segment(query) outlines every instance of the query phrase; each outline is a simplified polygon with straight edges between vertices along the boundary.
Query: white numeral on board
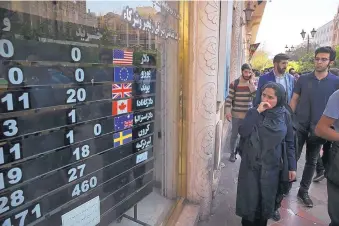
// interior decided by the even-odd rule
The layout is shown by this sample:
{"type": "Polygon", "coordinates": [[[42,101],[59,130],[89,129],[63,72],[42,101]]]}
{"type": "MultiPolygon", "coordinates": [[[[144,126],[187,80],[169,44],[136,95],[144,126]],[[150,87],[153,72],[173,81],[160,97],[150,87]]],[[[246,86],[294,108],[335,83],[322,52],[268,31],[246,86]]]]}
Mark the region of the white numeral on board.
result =
{"type": "MultiPolygon", "coordinates": [[[[40,206],[40,204],[36,204],[32,210],[26,209],[14,215],[14,219],[16,220],[20,219],[18,225],[21,226],[25,226],[25,221],[27,216],[29,212],[33,215],[35,215],[35,219],[37,219],[41,217],[42,216],[40,206]]],[[[12,219],[10,218],[8,218],[3,222],[2,226],[13,226],[12,223],[12,219]]],[[[13,216],[12,217],[13,219],[13,216]]]]}
{"type": "Polygon", "coordinates": [[[26,92],[24,93],[19,97],[19,101],[22,101],[23,103],[23,107],[24,109],[28,109],[29,107],[29,102],[28,93],[26,92]]]}
{"type": "Polygon", "coordinates": [[[6,39],[1,39],[0,42],[0,55],[5,58],[9,58],[13,56],[14,54],[14,48],[12,42],[6,39]]]}
{"type": "Polygon", "coordinates": [[[67,99],[66,103],[76,103],[77,101],[81,102],[85,100],[86,98],[86,90],[84,88],[80,88],[76,91],[75,89],[68,89],[66,92],[67,96],[68,94],[69,96],[67,99]]]}
{"type": "Polygon", "coordinates": [[[80,61],[81,57],[81,52],[79,48],[77,47],[73,47],[71,51],[71,56],[73,61],[77,62],[80,61]]]}
{"type": "Polygon", "coordinates": [[[12,99],[13,95],[10,93],[9,93],[1,99],[2,104],[3,103],[7,103],[7,111],[12,111],[14,108],[13,101],[13,97],[12,99]]]}
{"type": "Polygon", "coordinates": [[[76,68],[75,74],[75,78],[77,82],[83,82],[84,80],[84,73],[83,69],[79,68],[77,70],[76,68]]]}
{"type": "Polygon", "coordinates": [[[69,144],[73,144],[74,142],[74,131],[72,130],[70,130],[66,135],[67,140],[68,138],[69,144]]]}
{"type": "Polygon", "coordinates": [[[68,182],[71,182],[77,179],[78,177],[77,173],[79,169],[79,172],[80,170],[79,177],[82,177],[84,173],[84,170],[86,166],[86,164],[81,164],[83,165],[80,165],[75,168],[73,168],[69,169],[68,174],[70,176],[68,182]]]}
{"type": "Polygon", "coordinates": [[[3,134],[8,137],[10,137],[15,136],[18,132],[17,121],[13,119],[9,119],[5,121],[4,120],[3,125],[4,127],[8,127],[7,128],[3,128],[3,134]]]}
{"type": "MultiPolygon", "coordinates": [[[[7,104],[7,111],[11,111],[14,110],[13,97],[14,96],[10,93],[6,94],[1,100],[1,102],[7,104]]],[[[29,96],[27,92],[25,92],[20,96],[18,97],[18,101],[23,103],[23,109],[29,109],[29,96]]]]}
{"type": "Polygon", "coordinates": [[[102,127],[101,124],[96,124],[94,127],[94,135],[96,136],[100,135],[102,131],[102,127]]]}
{"type": "Polygon", "coordinates": [[[93,176],[93,178],[92,176],[88,182],[88,180],[84,180],[81,184],[76,184],[72,192],[72,197],[78,196],[82,193],[88,192],[87,191],[91,188],[92,188],[96,187],[97,183],[97,177],[93,176]]]}
{"type": "Polygon", "coordinates": [[[5,17],[3,20],[3,24],[5,27],[1,30],[6,31],[10,31],[11,29],[11,23],[9,19],[10,18],[5,17]]]}
{"type": "Polygon", "coordinates": [[[73,151],[73,155],[77,156],[76,157],[76,160],[80,160],[81,158],[85,158],[89,156],[90,152],[89,147],[89,145],[85,145],[81,147],[81,151],[79,147],[77,148],[73,151]]]}
{"type": "Polygon", "coordinates": [[[23,73],[21,69],[16,67],[12,67],[14,68],[10,68],[8,72],[8,78],[10,82],[11,83],[15,85],[18,85],[22,83],[24,78],[23,75],[23,73]]]}
{"type": "Polygon", "coordinates": [[[14,191],[10,196],[10,203],[7,197],[0,197],[0,214],[1,214],[8,211],[10,209],[10,205],[12,207],[16,207],[22,204],[23,204],[24,200],[25,200],[24,198],[23,191],[21,190],[16,190],[18,191],[14,191]]]}
{"type": "Polygon", "coordinates": [[[11,169],[6,173],[0,173],[0,190],[5,188],[5,180],[10,184],[15,184],[19,182],[22,178],[22,173],[21,169],[16,167],[11,169]]]}
{"type": "Polygon", "coordinates": [[[73,109],[69,112],[68,117],[72,118],[71,119],[71,123],[75,123],[76,121],[76,116],[75,112],[76,114],[75,109],[73,109]]]}

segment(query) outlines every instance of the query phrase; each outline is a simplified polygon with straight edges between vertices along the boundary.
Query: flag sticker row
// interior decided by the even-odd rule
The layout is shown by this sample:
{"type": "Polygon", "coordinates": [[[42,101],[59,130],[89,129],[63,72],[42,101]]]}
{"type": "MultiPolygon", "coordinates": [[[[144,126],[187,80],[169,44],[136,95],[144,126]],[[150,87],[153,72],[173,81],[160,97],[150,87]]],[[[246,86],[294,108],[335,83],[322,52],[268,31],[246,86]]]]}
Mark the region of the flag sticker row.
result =
{"type": "Polygon", "coordinates": [[[122,145],[126,144],[132,141],[132,129],[127,129],[113,134],[113,139],[114,147],[118,147],[122,145]]]}
{"type": "Polygon", "coordinates": [[[114,72],[113,81],[116,82],[126,82],[133,81],[134,79],[134,68],[132,67],[114,67],[114,72]]]}
{"type": "Polygon", "coordinates": [[[113,64],[128,65],[132,65],[133,63],[133,51],[129,51],[117,49],[114,49],[113,52],[113,64]]]}
{"type": "Polygon", "coordinates": [[[126,99],[122,100],[117,100],[112,102],[112,115],[114,116],[123,114],[132,112],[132,99],[126,99]]]}
{"type": "MultiPolygon", "coordinates": [[[[145,122],[151,121],[154,119],[153,110],[140,113],[141,112],[133,113],[132,110],[132,97],[135,95],[149,94],[146,91],[151,89],[155,84],[149,82],[153,79],[155,79],[155,73],[156,69],[152,68],[139,68],[133,66],[133,56],[134,52],[132,51],[118,49],[114,49],[112,52],[112,63],[119,66],[114,66],[113,70],[112,99],[112,116],[114,116],[114,123],[113,144],[114,148],[124,145],[132,141],[135,133],[132,129],[134,122],[134,115],[136,115],[136,125],[145,122]],[[139,83],[134,84],[135,81],[143,81],[143,86],[140,86],[139,83]]],[[[149,65],[151,66],[155,65],[155,57],[143,54],[141,59],[137,59],[141,62],[134,61],[136,63],[145,66],[149,65]]],[[[153,99],[155,97],[148,97],[150,100],[144,98],[136,100],[136,109],[143,109],[149,101],[152,101],[149,105],[153,105],[153,99]]],[[[138,156],[137,163],[147,159],[147,151],[138,156]]],[[[142,133],[145,129],[141,125],[142,133]]]]}
{"type": "Polygon", "coordinates": [[[124,115],[115,117],[114,120],[114,129],[115,131],[124,130],[132,127],[133,125],[133,114],[126,114],[124,115]]]}
{"type": "Polygon", "coordinates": [[[121,84],[112,84],[112,99],[119,99],[128,98],[132,97],[132,83],[123,83],[121,84]]]}

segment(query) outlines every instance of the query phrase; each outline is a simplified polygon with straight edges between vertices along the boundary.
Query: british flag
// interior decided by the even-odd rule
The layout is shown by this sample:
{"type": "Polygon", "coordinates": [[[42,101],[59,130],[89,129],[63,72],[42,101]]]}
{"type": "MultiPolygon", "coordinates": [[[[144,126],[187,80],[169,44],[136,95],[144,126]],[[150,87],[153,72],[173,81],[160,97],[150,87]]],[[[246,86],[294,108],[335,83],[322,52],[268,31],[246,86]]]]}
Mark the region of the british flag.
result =
{"type": "Polygon", "coordinates": [[[123,84],[113,84],[112,87],[112,99],[128,98],[132,96],[132,83],[125,83],[123,84]]]}
{"type": "Polygon", "coordinates": [[[124,128],[129,128],[133,126],[133,118],[132,120],[124,121],[124,128]]]}

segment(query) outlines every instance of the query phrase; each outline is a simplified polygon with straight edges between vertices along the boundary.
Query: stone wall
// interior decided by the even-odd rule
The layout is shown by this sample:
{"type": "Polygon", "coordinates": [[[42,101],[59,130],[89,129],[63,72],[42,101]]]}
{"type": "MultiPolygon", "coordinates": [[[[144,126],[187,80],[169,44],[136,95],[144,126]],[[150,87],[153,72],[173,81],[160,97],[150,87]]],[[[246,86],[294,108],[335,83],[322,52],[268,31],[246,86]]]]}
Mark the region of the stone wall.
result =
{"type": "MultiPolygon", "coordinates": [[[[219,41],[220,17],[219,13],[220,9],[220,1],[197,1],[191,3],[191,16],[189,21],[190,27],[190,66],[189,64],[190,71],[187,82],[189,87],[188,95],[186,100],[187,114],[187,119],[186,124],[188,128],[187,142],[188,144],[187,183],[187,196],[190,201],[200,205],[200,218],[203,220],[207,218],[211,211],[211,205],[213,198],[213,192],[216,188],[215,182],[217,177],[214,166],[215,156],[216,124],[223,116],[223,111],[218,108],[216,99],[218,83],[218,65],[226,62],[219,62],[219,41]]],[[[245,52],[249,45],[243,42],[247,39],[246,35],[250,29],[241,23],[242,19],[245,2],[241,1],[233,1],[231,53],[222,53],[225,54],[231,54],[230,77],[230,82],[241,75],[240,68],[242,63],[247,60],[245,52]]],[[[228,148],[228,138],[231,128],[228,123],[224,123],[222,138],[226,140],[224,148],[228,148]]]]}
{"type": "Polygon", "coordinates": [[[200,215],[203,220],[210,215],[212,196],[213,172],[215,139],[216,117],[217,108],[216,103],[218,63],[219,19],[220,1],[194,1],[191,6],[192,17],[189,22],[191,26],[190,37],[190,51],[191,59],[189,67],[191,67],[190,76],[190,102],[187,116],[188,118],[187,123],[189,127],[188,136],[188,186],[187,193],[189,201],[200,204],[200,215]]]}
{"type": "Polygon", "coordinates": [[[242,44],[241,41],[241,34],[242,30],[241,19],[240,19],[242,15],[242,6],[243,2],[241,1],[234,1],[233,6],[233,17],[232,32],[232,36],[231,57],[230,77],[230,81],[232,81],[238,77],[239,77],[239,60],[241,56],[239,56],[239,47],[240,49],[242,44]]]}

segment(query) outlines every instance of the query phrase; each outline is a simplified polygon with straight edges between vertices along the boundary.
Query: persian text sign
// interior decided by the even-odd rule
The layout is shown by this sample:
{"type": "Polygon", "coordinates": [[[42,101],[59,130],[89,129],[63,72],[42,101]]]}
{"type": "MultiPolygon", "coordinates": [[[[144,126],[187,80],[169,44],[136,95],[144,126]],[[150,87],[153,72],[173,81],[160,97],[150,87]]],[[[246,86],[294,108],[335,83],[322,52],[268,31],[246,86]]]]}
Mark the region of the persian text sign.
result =
{"type": "Polygon", "coordinates": [[[85,203],[70,211],[62,215],[62,226],[94,226],[100,223],[100,201],[99,196],[98,196],[94,198],[85,203]]]}
{"type": "Polygon", "coordinates": [[[150,32],[162,38],[166,39],[171,38],[175,40],[178,40],[178,33],[171,29],[168,29],[163,27],[164,25],[159,22],[155,23],[152,19],[145,19],[141,18],[138,12],[132,9],[127,6],[123,11],[122,14],[123,19],[129,21],[127,22],[131,23],[133,28],[136,28],[141,30],[150,32]]]}

